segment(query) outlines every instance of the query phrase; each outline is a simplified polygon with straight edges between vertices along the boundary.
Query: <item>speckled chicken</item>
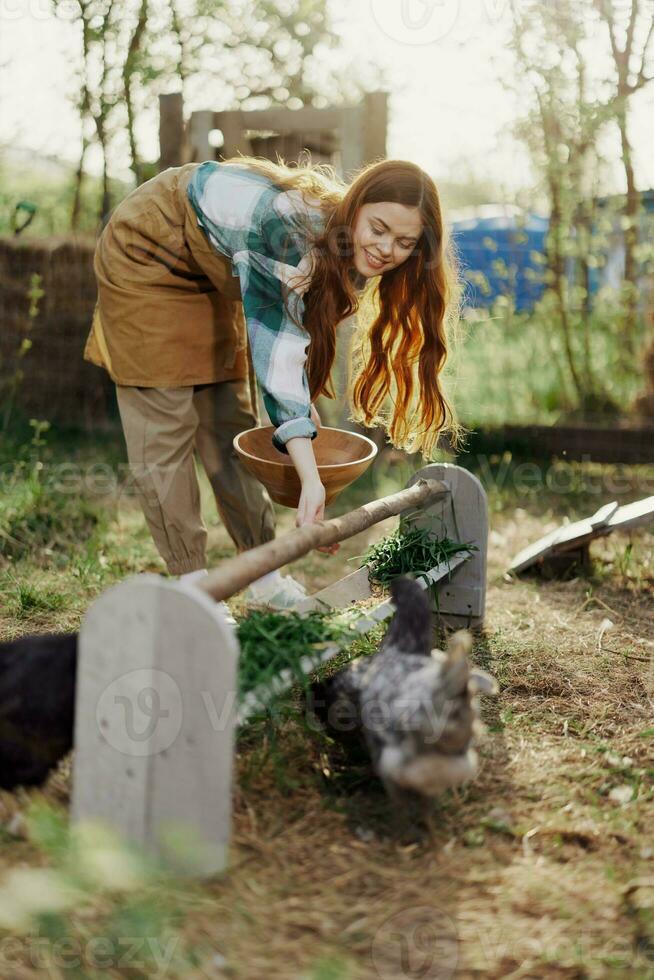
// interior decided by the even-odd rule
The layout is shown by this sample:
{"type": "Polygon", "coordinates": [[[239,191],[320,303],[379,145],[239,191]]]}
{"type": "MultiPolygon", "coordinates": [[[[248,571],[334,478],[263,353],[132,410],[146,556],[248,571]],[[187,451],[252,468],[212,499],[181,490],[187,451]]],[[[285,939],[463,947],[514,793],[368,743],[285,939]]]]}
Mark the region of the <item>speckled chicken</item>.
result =
{"type": "Polygon", "coordinates": [[[408,790],[429,798],[476,775],[478,763],[473,741],[481,728],[476,695],[480,693],[493,694],[497,692],[496,681],[484,671],[471,667],[468,658],[473,644],[469,631],[459,630],[450,637],[446,652],[431,649],[431,615],[427,595],[414,580],[402,576],[391,584],[391,594],[396,611],[377,653],[357,660],[326,681],[313,685],[311,699],[312,709],[336,738],[346,739],[356,733],[364,738],[376,772],[391,797],[408,790]]]}

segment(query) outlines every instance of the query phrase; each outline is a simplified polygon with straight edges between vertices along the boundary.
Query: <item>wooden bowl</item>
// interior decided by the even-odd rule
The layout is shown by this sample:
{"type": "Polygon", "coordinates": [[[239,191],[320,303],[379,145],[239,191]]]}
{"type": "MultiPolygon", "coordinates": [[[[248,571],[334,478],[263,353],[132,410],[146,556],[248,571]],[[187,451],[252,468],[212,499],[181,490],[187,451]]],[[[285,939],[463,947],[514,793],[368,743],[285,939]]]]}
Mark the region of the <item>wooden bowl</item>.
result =
{"type": "MultiPolygon", "coordinates": [[[[326,491],[326,505],[334,500],[340,492],[365,472],[377,453],[377,446],[369,438],[350,431],[322,426],[313,442],[313,446],[319,475],[326,491]]],[[[247,429],[234,438],[233,445],[244,465],[266,488],[274,501],[285,506],[298,507],[301,489],[300,481],[290,457],[276,449],[272,443],[273,425],[247,429]]]]}

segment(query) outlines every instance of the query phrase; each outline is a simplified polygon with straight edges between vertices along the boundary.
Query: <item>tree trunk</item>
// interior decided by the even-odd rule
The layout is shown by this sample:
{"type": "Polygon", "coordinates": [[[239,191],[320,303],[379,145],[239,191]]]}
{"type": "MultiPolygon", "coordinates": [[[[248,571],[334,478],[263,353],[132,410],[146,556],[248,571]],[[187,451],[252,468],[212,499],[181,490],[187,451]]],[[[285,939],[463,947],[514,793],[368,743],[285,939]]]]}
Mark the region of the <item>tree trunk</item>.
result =
{"type": "Polygon", "coordinates": [[[576,230],[577,250],[577,283],[583,291],[583,298],[580,311],[582,321],[583,345],[583,369],[585,381],[585,387],[590,391],[594,386],[590,341],[590,320],[592,313],[590,267],[589,260],[593,215],[592,199],[580,201],[575,215],[574,226],[576,230]]]}
{"type": "Polygon", "coordinates": [[[619,111],[617,115],[617,121],[620,132],[623,162],[627,188],[624,237],[625,257],[624,277],[626,285],[624,300],[625,304],[624,321],[624,337],[628,352],[635,355],[636,349],[635,338],[638,314],[637,295],[637,277],[638,269],[636,256],[639,240],[639,196],[635,183],[635,178],[632,160],[632,150],[628,134],[628,126],[625,97],[619,99],[619,111]]]}
{"type": "Polygon", "coordinates": [[[82,140],[82,147],[77,169],[75,175],[74,197],[71,212],[71,218],[70,220],[71,230],[75,231],[78,229],[81,210],[81,205],[82,189],[84,174],[84,162],[89,142],[83,135],[82,140]]]}
{"type": "Polygon", "coordinates": [[[583,405],[585,391],[576,367],[574,353],[571,340],[571,330],[566,289],[566,281],[565,258],[561,245],[561,238],[566,230],[562,227],[563,217],[560,195],[560,189],[554,176],[550,174],[548,178],[551,205],[550,226],[547,238],[547,246],[548,264],[552,275],[554,292],[557,298],[567,363],[574,387],[579,400],[583,405]]]}
{"type": "Polygon", "coordinates": [[[98,217],[101,230],[105,225],[109,217],[111,209],[111,196],[109,182],[107,151],[107,140],[104,119],[96,116],[95,121],[98,138],[102,150],[103,158],[102,189],[102,195],[98,217]]]}
{"type": "Polygon", "coordinates": [[[135,131],[135,119],[133,83],[136,65],[147,23],[149,0],[141,0],[137,23],[129,43],[127,54],[123,69],[123,85],[124,95],[127,112],[127,126],[131,160],[130,165],[135,177],[137,187],[143,182],[143,170],[141,161],[139,157],[135,131]]]}

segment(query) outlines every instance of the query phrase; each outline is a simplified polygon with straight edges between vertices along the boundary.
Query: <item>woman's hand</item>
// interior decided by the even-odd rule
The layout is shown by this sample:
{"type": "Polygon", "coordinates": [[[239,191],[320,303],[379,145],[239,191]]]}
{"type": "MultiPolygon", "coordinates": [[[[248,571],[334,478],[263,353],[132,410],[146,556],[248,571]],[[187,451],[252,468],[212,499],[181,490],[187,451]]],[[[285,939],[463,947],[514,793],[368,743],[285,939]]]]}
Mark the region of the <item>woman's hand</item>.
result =
{"type": "MultiPolygon", "coordinates": [[[[325,504],[325,489],[319,476],[311,440],[305,437],[296,437],[287,441],[286,447],[297,471],[301,482],[301,493],[296,518],[297,527],[323,520],[325,504]]],[[[339,543],[333,545],[318,547],[318,551],[329,554],[333,554],[339,549],[339,543]]]]}
{"type": "MultiPolygon", "coordinates": [[[[307,480],[303,483],[296,518],[296,526],[298,527],[324,520],[325,496],[325,488],[317,475],[316,478],[307,480]]],[[[328,545],[320,546],[316,550],[322,553],[334,555],[340,546],[339,542],[328,545]]]]}
{"type": "Polygon", "coordinates": [[[296,526],[298,527],[323,520],[325,503],[325,489],[318,476],[304,480],[302,487],[296,518],[296,526]]]}

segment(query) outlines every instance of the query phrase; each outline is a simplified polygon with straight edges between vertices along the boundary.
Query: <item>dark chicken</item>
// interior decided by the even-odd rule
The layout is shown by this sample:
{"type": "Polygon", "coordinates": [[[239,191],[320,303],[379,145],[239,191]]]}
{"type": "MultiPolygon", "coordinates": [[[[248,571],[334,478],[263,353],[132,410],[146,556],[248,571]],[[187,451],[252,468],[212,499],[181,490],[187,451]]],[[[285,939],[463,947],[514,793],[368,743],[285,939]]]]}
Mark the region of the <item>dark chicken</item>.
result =
{"type": "Polygon", "coordinates": [[[77,633],[26,636],[13,641],[0,643],[0,788],[11,789],[19,785],[43,784],[51,769],[71,750],[73,744],[77,650],[77,633]]]}

